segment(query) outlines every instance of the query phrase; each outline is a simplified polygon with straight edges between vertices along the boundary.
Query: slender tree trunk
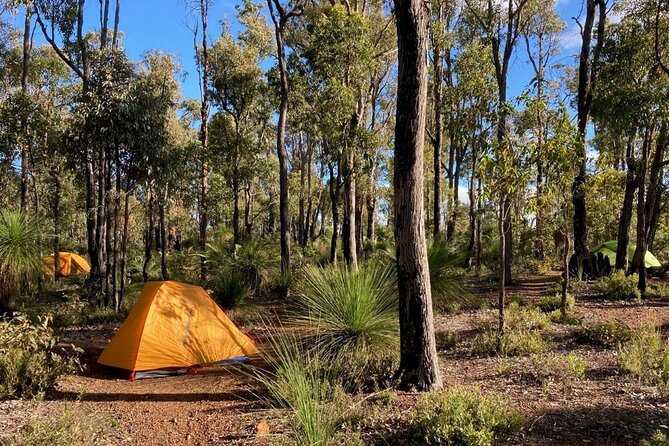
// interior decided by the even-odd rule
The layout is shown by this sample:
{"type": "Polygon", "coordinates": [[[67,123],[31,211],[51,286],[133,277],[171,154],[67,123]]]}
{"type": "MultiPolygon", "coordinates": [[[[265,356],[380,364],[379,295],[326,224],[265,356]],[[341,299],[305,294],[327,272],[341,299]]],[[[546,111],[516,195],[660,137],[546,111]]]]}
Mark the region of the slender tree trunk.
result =
{"type": "Polygon", "coordinates": [[[61,214],[60,208],[61,194],[61,180],[60,176],[55,170],[50,173],[54,180],[54,199],[53,203],[54,223],[54,236],[53,240],[54,260],[54,279],[57,283],[61,278],[60,262],[60,258],[59,254],[60,250],[61,214]]]}
{"type": "Polygon", "coordinates": [[[153,208],[155,200],[153,190],[153,186],[149,184],[147,187],[148,200],[147,211],[147,223],[145,235],[145,239],[144,260],[142,273],[144,282],[149,281],[149,271],[150,263],[152,259],[154,244],[155,225],[153,208]]]}
{"type": "Polygon", "coordinates": [[[455,159],[453,175],[453,180],[451,183],[451,189],[450,193],[452,200],[451,209],[449,213],[449,220],[447,224],[447,240],[452,240],[455,235],[458,214],[459,200],[459,184],[462,160],[465,149],[458,146],[455,153],[455,159]]]}
{"type": "Polygon", "coordinates": [[[112,269],[112,245],[113,228],[112,213],[112,197],[111,164],[112,154],[108,152],[105,167],[105,207],[104,211],[105,231],[105,249],[104,254],[105,260],[104,279],[105,306],[107,307],[111,305],[111,298],[110,294],[112,286],[110,273],[112,269]]]}
{"type": "MultiPolygon", "coordinates": [[[[562,286],[561,303],[561,313],[564,318],[567,314],[567,298],[570,278],[569,273],[569,247],[570,243],[569,236],[569,229],[565,224],[564,230],[565,236],[564,240],[563,259],[562,258],[563,266],[562,286]]],[[[569,220],[565,219],[565,223],[569,220]]]]}
{"type": "Polygon", "coordinates": [[[626,272],[628,263],[629,230],[631,225],[633,210],[633,205],[634,197],[637,187],[637,180],[635,172],[634,143],[634,137],[630,137],[627,144],[626,157],[627,171],[625,189],[618,228],[616,258],[615,268],[626,272]]]}
{"type": "Polygon", "coordinates": [[[345,151],[346,160],[345,163],[344,188],[344,212],[343,241],[343,246],[344,258],[347,264],[355,271],[357,270],[357,254],[356,237],[355,233],[357,224],[356,219],[356,196],[355,159],[352,147],[347,147],[345,151]]]}
{"type": "Polygon", "coordinates": [[[169,280],[168,268],[166,259],[167,251],[167,232],[165,214],[165,208],[167,200],[168,188],[169,187],[165,186],[163,192],[160,198],[159,209],[159,221],[160,239],[161,261],[161,276],[162,280],[169,280]]]}
{"type": "Polygon", "coordinates": [[[475,262],[476,253],[477,249],[476,245],[477,241],[477,204],[478,198],[476,192],[476,175],[478,159],[478,144],[475,142],[472,146],[471,163],[471,174],[469,184],[469,235],[467,267],[470,268],[475,262]]]}
{"type": "Polygon", "coordinates": [[[112,44],[113,49],[117,49],[118,45],[118,34],[120,18],[120,6],[121,0],[116,0],[115,5],[115,13],[113,33],[112,44]]]}
{"type": "MultiPolygon", "coordinates": [[[[435,124],[433,142],[433,163],[434,183],[433,187],[434,191],[433,202],[433,235],[435,239],[439,237],[441,233],[441,200],[442,196],[441,191],[441,166],[442,162],[441,158],[443,131],[443,113],[442,109],[443,105],[442,90],[443,67],[441,41],[441,34],[433,32],[433,70],[434,74],[433,85],[433,92],[434,120],[435,124]]],[[[444,2],[438,1],[438,15],[439,21],[438,26],[443,26],[441,22],[444,16],[444,2]]]]}
{"type": "Polygon", "coordinates": [[[435,343],[430,282],[427,255],[423,208],[423,150],[426,114],[427,82],[427,60],[429,3],[418,0],[394,0],[398,41],[398,72],[397,105],[395,134],[394,199],[396,255],[400,309],[400,340],[401,356],[399,373],[403,387],[424,391],[440,388],[442,384],[439,369],[435,343]]]}
{"type": "Polygon", "coordinates": [[[586,138],[587,128],[597,72],[596,68],[603,45],[606,16],[606,2],[602,0],[587,0],[586,9],[586,16],[582,30],[582,43],[579,61],[577,97],[577,123],[579,139],[576,149],[576,155],[580,160],[579,173],[575,176],[572,188],[572,201],[574,208],[573,226],[574,238],[574,249],[579,265],[579,274],[581,273],[584,261],[590,257],[587,241],[587,229],[585,191],[584,186],[586,178],[586,138]],[[597,31],[597,42],[594,52],[591,52],[592,33],[598,5],[599,7],[599,17],[597,31]]]}
{"type": "Polygon", "coordinates": [[[646,215],[645,211],[646,201],[646,176],[650,149],[654,131],[650,128],[647,132],[642,148],[641,161],[638,169],[637,222],[637,228],[636,247],[633,258],[631,268],[632,273],[638,272],[638,289],[644,294],[646,290],[646,279],[645,256],[647,251],[646,238],[646,215]]]}
{"type": "Polygon", "coordinates": [[[130,181],[128,178],[124,202],[123,233],[122,237],[121,248],[120,277],[120,285],[119,298],[116,310],[119,311],[122,307],[123,300],[125,296],[125,290],[127,274],[127,252],[129,233],[128,235],[129,219],[129,202],[131,193],[130,186],[130,181]]]}
{"type": "MultiPolygon", "coordinates": [[[[26,212],[28,203],[29,186],[28,188],[29,174],[29,125],[28,121],[25,117],[21,123],[21,180],[20,207],[21,213],[26,212]]],[[[23,57],[21,81],[22,83],[22,93],[26,99],[29,93],[29,73],[31,45],[31,29],[32,7],[26,5],[26,11],[24,24],[23,43],[23,57]]]]}
{"type": "Polygon", "coordinates": [[[288,113],[289,87],[289,76],[284,44],[284,29],[290,14],[285,11],[278,0],[267,0],[271,18],[274,24],[280,79],[280,93],[279,116],[277,126],[277,136],[276,141],[279,164],[280,202],[280,224],[281,268],[282,274],[290,274],[290,224],[289,201],[288,166],[288,155],[285,144],[286,121],[288,113]],[[277,9],[278,18],[274,14],[277,9]]]}
{"type": "Polygon", "coordinates": [[[645,208],[646,218],[646,244],[649,249],[652,244],[653,239],[652,235],[654,230],[657,226],[657,222],[659,214],[659,204],[663,189],[663,185],[661,180],[663,167],[664,156],[666,148],[669,143],[669,131],[666,120],[661,125],[659,135],[657,139],[655,152],[650,172],[648,186],[648,195],[645,208]]]}
{"type": "Polygon", "coordinates": [[[330,264],[336,264],[337,256],[336,247],[339,228],[339,211],[338,207],[339,201],[339,173],[335,178],[333,165],[329,163],[329,168],[330,178],[329,185],[332,214],[332,226],[333,230],[330,247],[330,264]]]}
{"type": "Polygon", "coordinates": [[[112,292],[114,308],[118,309],[119,296],[118,275],[118,267],[120,240],[120,230],[121,230],[119,222],[120,217],[121,199],[121,170],[120,151],[117,146],[115,156],[116,169],[115,186],[114,215],[114,228],[113,259],[112,282],[112,292]]]}
{"type": "MultiPolygon", "coordinates": [[[[207,36],[208,16],[208,12],[210,0],[199,0],[200,21],[202,26],[201,52],[200,56],[201,72],[201,111],[200,141],[202,150],[200,170],[200,210],[199,235],[200,249],[203,254],[206,250],[207,240],[207,229],[209,224],[207,192],[208,192],[208,165],[207,161],[208,157],[208,148],[209,130],[208,126],[210,101],[209,88],[209,56],[207,36]]],[[[201,269],[200,277],[202,281],[207,281],[207,276],[206,259],[201,257],[200,271],[201,269]]]]}
{"type": "Polygon", "coordinates": [[[498,338],[497,349],[500,350],[502,345],[501,345],[505,330],[505,286],[506,282],[505,277],[506,267],[506,235],[505,222],[506,218],[505,214],[507,210],[506,204],[508,201],[508,197],[504,195],[500,198],[499,211],[498,226],[500,241],[499,273],[498,282],[498,338]]]}

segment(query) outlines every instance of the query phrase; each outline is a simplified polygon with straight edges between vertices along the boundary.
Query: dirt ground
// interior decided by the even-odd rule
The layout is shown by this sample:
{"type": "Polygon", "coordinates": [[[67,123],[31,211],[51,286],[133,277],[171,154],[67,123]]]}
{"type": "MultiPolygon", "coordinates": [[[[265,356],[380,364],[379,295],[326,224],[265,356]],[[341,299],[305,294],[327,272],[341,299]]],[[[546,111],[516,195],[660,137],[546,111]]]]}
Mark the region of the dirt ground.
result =
{"type": "MultiPolygon", "coordinates": [[[[237,367],[202,369],[197,374],[131,382],[96,366],[95,359],[114,332],[115,327],[84,327],[68,333],[66,340],[84,348],[89,367],[83,376],[68,377],[59,384],[58,391],[39,402],[19,401],[0,402],[0,432],[12,433],[31,418],[41,418],[60,413],[66,408],[112,425],[102,445],[194,445],[227,444],[273,445],[287,443],[286,414],[264,407],[256,394],[261,390],[237,367]]],[[[440,365],[446,385],[477,386],[486,391],[501,394],[525,415],[525,427],[508,445],[638,445],[640,439],[649,437],[654,429],[669,422],[667,400],[660,397],[655,388],[643,386],[618,372],[615,350],[578,344],[572,338],[577,327],[554,324],[543,330],[542,334],[554,346],[549,354],[573,351],[588,361],[585,379],[566,384],[545,385],[525,378],[522,371],[529,358],[524,357],[505,359],[473,355],[465,342],[455,349],[440,351],[440,365]],[[509,363],[516,372],[500,372],[509,363]]],[[[669,322],[669,305],[655,302],[609,302],[583,296],[579,298],[575,313],[585,323],[621,320],[633,327],[669,322]]],[[[363,433],[365,439],[374,444],[393,444],[392,434],[411,410],[419,396],[400,392],[398,398],[372,414],[374,429],[366,427],[363,433]]],[[[497,310],[489,309],[436,317],[437,332],[455,332],[466,341],[477,323],[494,318],[497,310]]],[[[554,286],[557,276],[525,277],[507,291],[510,296],[521,296],[528,300],[537,299],[554,286]]],[[[493,303],[495,299],[494,283],[477,284],[480,296],[493,303]]]]}

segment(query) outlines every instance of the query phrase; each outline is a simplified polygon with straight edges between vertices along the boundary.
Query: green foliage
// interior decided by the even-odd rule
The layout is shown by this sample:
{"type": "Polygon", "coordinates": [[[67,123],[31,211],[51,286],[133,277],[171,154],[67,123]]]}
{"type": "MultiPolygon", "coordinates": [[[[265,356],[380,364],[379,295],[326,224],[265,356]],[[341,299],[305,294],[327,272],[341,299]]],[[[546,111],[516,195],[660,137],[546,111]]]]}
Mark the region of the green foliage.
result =
{"type": "Polygon", "coordinates": [[[0,215],[0,313],[7,309],[12,299],[14,299],[23,285],[33,279],[40,273],[41,265],[41,260],[39,248],[39,230],[36,221],[19,213],[4,210],[0,215]]]}
{"type": "Polygon", "coordinates": [[[506,325],[509,331],[520,331],[540,329],[550,325],[550,318],[538,308],[530,305],[522,306],[515,302],[510,302],[505,311],[506,319],[506,325]]]}
{"type": "Polygon", "coordinates": [[[66,410],[56,418],[42,419],[34,419],[22,427],[18,439],[10,440],[7,446],[93,446],[100,443],[105,435],[105,426],[98,420],[94,420],[89,416],[66,410]]]}
{"type": "Polygon", "coordinates": [[[475,353],[484,354],[498,353],[504,356],[513,356],[539,353],[545,351],[547,347],[546,343],[539,332],[535,330],[506,330],[500,339],[498,330],[491,325],[483,328],[481,332],[473,339],[472,349],[475,353]]]}
{"type": "Polygon", "coordinates": [[[640,299],[641,294],[637,287],[638,281],[638,275],[634,274],[627,276],[624,271],[614,271],[610,276],[601,278],[597,284],[597,289],[608,298],[613,300],[636,299],[640,299]]]}
{"type": "Polygon", "coordinates": [[[412,444],[441,445],[488,446],[511,437],[519,431],[523,424],[523,417],[504,399],[498,396],[484,394],[477,390],[461,388],[455,388],[450,390],[433,392],[422,396],[418,402],[408,426],[408,435],[412,444]]]}
{"type": "Polygon", "coordinates": [[[669,446],[669,438],[666,433],[662,430],[657,429],[653,434],[650,439],[645,439],[640,442],[640,446],[669,446]]]}
{"type": "Polygon", "coordinates": [[[341,266],[327,268],[309,267],[304,270],[296,288],[298,309],[297,322],[304,326],[318,329],[317,342],[324,351],[336,355],[370,348],[374,350],[392,349],[397,346],[398,332],[396,279],[392,269],[379,265],[362,265],[357,273],[341,266]]]}
{"type": "Polygon", "coordinates": [[[296,322],[300,325],[317,331],[308,340],[309,345],[328,358],[327,365],[332,375],[337,377],[346,388],[353,390],[370,387],[387,386],[398,362],[398,334],[396,281],[392,268],[377,264],[361,265],[359,272],[353,272],[344,266],[326,268],[308,267],[303,271],[296,286],[297,304],[296,322]]]}
{"type": "Polygon", "coordinates": [[[642,382],[649,384],[664,385],[669,381],[669,347],[664,344],[660,333],[657,329],[651,328],[642,328],[633,332],[630,340],[621,346],[618,350],[618,362],[621,370],[632,375],[642,382]]]}
{"type": "Polygon", "coordinates": [[[430,273],[430,281],[432,292],[433,305],[436,311],[444,313],[452,313],[464,306],[471,306],[474,302],[474,296],[470,293],[465,285],[464,277],[458,271],[464,263],[462,254],[453,252],[446,239],[439,238],[432,243],[428,250],[428,261],[430,273]]]}
{"type": "Polygon", "coordinates": [[[435,333],[435,337],[436,345],[438,350],[447,350],[455,348],[460,341],[460,336],[457,332],[451,331],[440,331],[435,333]]]}
{"type": "Polygon", "coordinates": [[[45,391],[52,389],[60,378],[67,374],[73,373],[81,369],[78,357],[79,350],[73,348],[73,353],[69,353],[62,349],[57,347],[58,340],[54,335],[51,326],[51,317],[40,318],[35,325],[23,316],[19,316],[10,320],[0,321],[0,397],[19,397],[30,398],[41,397],[45,391]]]}
{"type": "Polygon", "coordinates": [[[506,307],[505,329],[504,334],[500,337],[496,325],[492,323],[483,324],[472,345],[473,351],[477,353],[488,354],[496,352],[502,355],[509,356],[538,353],[546,350],[547,346],[538,330],[550,325],[550,318],[538,308],[528,305],[522,306],[515,300],[506,307]]]}
{"type": "Polygon", "coordinates": [[[577,354],[571,352],[565,355],[537,355],[532,357],[532,367],[529,372],[537,379],[541,381],[545,384],[554,382],[567,383],[579,380],[584,379],[588,364],[586,360],[577,354]]]}
{"type": "Polygon", "coordinates": [[[324,446],[332,443],[344,413],[345,399],[338,386],[323,376],[323,363],[318,353],[311,350],[304,350],[299,339],[290,335],[278,334],[275,330],[269,339],[269,349],[260,353],[270,369],[254,369],[253,377],[268,390],[270,397],[268,403],[289,409],[291,413],[290,426],[292,435],[297,445],[324,446]]]}
{"type": "Polygon", "coordinates": [[[621,321],[612,322],[588,324],[579,329],[575,334],[577,341],[583,343],[610,348],[615,347],[630,340],[632,336],[632,330],[628,325],[621,321]]]}
{"type": "Polygon", "coordinates": [[[252,290],[246,279],[241,272],[234,270],[224,270],[215,274],[210,280],[209,285],[216,300],[220,303],[223,308],[228,310],[242,307],[251,304],[250,299],[252,295],[252,290]]]}
{"type": "MultiPolygon", "coordinates": [[[[561,308],[562,297],[560,293],[556,293],[555,295],[542,297],[537,304],[540,310],[546,313],[550,313],[561,308]]],[[[568,293],[567,296],[567,309],[568,311],[573,309],[575,305],[575,299],[573,295],[568,293]]]]}
{"type": "Polygon", "coordinates": [[[646,297],[653,299],[656,299],[662,301],[669,301],[669,284],[663,283],[655,284],[657,283],[651,283],[647,288],[646,293],[646,297]]]}

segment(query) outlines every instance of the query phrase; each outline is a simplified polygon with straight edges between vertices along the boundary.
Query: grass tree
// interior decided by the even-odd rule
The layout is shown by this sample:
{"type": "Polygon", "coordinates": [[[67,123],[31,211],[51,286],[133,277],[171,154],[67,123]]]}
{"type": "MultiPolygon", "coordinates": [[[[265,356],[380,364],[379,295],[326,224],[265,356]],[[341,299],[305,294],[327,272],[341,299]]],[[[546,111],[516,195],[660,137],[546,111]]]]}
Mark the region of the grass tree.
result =
{"type": "Polygon", "coordinates": [[[39,245],[39,232],[36,221],[20,213],[7,211],[0,214],[0,313],[10,309],[12,301],[29,280],[39,275],[41,264],[39,245]]]}

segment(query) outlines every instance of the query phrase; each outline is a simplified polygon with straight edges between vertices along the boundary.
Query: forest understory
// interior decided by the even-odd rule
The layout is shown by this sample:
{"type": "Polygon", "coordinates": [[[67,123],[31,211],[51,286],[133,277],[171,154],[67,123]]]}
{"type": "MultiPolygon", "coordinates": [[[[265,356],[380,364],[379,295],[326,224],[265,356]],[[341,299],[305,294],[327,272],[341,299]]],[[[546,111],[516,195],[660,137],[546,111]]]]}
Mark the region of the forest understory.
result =
{"type": "MultiPolygon", "coordinates": [[[[669,321],[669,302],[651,300],[637,301],[611,301],[598,296],[591,283],[583,286],[573,313],[579,321],[574,325],[551,323],[540,331],[547,344],[546,351],[531,355],[505,356],[478,354],[473,351],[472,342],[481,324],[496,318],[494,282],[482,280],[476,285],[476,296],[489,303],[490,308],[436,316],[435,323],[440,368],[446,387],[478,387],[486,393],[500,394],[523,414],[524,425],[520,432],[502,445],[637,445],[665,423],[669,416],[667,401],[654,386],[645,385],[619,371],[615,343],[599,346],[601,339],[582,336],[585,328],[616,322],[634,329],[647,326],[662,326],[669,321]],[[550,360],[575,354],[584,361],[585,369],[583,376],[558,373],[550,360]]],[[[41,401],[0,401],[0,438],[15,435],[32,419],[53,419],[67,414],[92,422],[98,436],[95,444],[124,445],[187,445],[228,444],[261,445],[290,444],[287,410],[268,408],[260,396],[265,391],[249,375],[244,366],[200,368],[195,374],[131,382],[96,364],[96,359],[117,328],[117,322],[69,328],[63,332],[62,342],[82,347],[87,368],[83,375],[66,377],[41,401]]],[[[405,444],[401,432],[421,394],[387,390],[353,395],[354,406],[340,430],[359,433],[366,444],[405,444]]],[[[555,275],[525,276],[508,289],[510,300],[531,304],[552,293],[559,277],[555,275]]],[[[285,304],[273,302],[262,319],[251,319],[240,325],[254,336],[262,347],[267,330],[267,315],[283,311],[285,304]]],[[[345,434],[341,444],[347,444],[345,434]]]]}

